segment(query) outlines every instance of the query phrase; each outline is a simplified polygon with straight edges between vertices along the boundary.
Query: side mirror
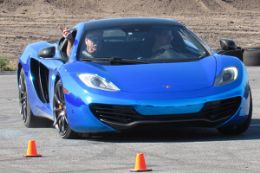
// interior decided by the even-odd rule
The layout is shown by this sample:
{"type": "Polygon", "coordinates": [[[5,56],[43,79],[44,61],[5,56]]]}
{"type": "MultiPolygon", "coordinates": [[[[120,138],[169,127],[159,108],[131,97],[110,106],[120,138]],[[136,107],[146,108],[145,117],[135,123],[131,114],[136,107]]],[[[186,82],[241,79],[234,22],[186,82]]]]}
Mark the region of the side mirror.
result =
{"type": "Polygon", "coordinates": [[[46,58],[51,58],[55,56],[55,47],[49,47],[42,49],[38,54],[39,57],[46,58]]]}
{"type": "Polygon", "coordinates": [[[237,49],[237,47],[234,41],[230,39],[221,39],[220,41],[220,45],[222,50],[233,50],[237,49]]]}

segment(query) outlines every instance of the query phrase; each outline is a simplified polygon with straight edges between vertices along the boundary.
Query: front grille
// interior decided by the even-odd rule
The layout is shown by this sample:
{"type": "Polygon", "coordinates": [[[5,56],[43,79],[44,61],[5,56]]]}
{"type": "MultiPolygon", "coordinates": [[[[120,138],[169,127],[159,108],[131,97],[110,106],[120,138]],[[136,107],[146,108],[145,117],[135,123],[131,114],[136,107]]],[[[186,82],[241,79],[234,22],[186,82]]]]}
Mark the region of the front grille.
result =
{"type": "Polygon", "coordinates": [[[241,97],[235,97],[233,98],[222,100],[217,101],[209,102],[206,103],[203,108],[203,109],[198,113],[202,115],[202,117],[210,121],[214,121],[225,120],[227,119],[234,114],[237,110],[241,103],[241,97]]]}
{"type": "Polygon", "coordinates": [[[135,110],[133,106],[121,105],[97,104],[90,104],[90,108],[93,114],[101,121],[107,123],[111,125],[114,124],[122,126],[140,122],[144,123],[148,122],[149,123],[157,122],[159,123],[166,122],[164,123],[171,122],[189,122],[198,121],[210,123],[219,123],[223,122],[232,116],[237,110],[240,105],[241,101],[241,97],[235,97],[233,98],[205,103],[203,107],[200,112],[196,113],[183,114],[159,115],[143,115],[139,113],[135,110]]]}
{"type": "Polygon", "coordinates": [[[129,106],[114,105],[98,104],[91,104],[90,108],[91,108],[92,113],[99,119],[102,121],[104,120],[107,121],[122,123],[131,123],[131,122],[139,120],[139,116],[137,116],[138,114],[134,109],[133,107],[129,106]]]}

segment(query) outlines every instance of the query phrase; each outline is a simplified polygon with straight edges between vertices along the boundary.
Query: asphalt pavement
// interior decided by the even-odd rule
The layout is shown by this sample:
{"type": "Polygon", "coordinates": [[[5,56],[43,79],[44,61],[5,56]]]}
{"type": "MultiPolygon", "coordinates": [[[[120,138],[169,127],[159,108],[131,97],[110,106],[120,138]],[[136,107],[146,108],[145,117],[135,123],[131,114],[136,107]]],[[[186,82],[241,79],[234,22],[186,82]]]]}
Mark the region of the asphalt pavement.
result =
{"type": "Polygon", "coordinates": [[[68,172],[84,172],[125,173],[134,167],[135,155],[138,152],[144,152],[146,161],[147,167],[153,169],[153,172],[190,172],[194,173],[199,172],[225,172],[229,173],[248,172],[260,172],[260,71],[260,67],[250,67],[248,68],[253,96],[253,119],[250,127],[248,131],[242,135],[238,136],[221,136],[215,129],[193,128],[177,128],[171,131],[156,131],[137,133],[101,135],[90,138],[68,140],[60,139],[55,128],[28,128],[24,127],[19,111],[16,80],[15,73],[0,74],[0,172],[31,172],[35,173],[40,172],[63,173],[68,172]],[[27,141],[30,139],[36,139],[38,152],[44,157],[32,158],[25,158],[27,147],[27,141]]]}

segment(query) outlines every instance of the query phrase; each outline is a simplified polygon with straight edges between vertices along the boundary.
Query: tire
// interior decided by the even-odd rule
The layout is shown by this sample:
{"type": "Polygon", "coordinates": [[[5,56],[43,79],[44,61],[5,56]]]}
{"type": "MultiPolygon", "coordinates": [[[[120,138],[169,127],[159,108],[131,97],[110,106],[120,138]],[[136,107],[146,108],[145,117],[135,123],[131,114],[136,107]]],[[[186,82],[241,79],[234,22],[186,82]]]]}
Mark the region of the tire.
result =
{"type": "Polygon", "coordinates": [[[18,92],[19,96],[20,112],[21,116],[22,114],[22,119],[24,123],[25,126],[29,128],[34,127],[50,127],[52,124],[53,123],[49,120],[39,117],[37,117],[32,113],[30,103],[28,97],[26,80],[25,79],[25,75],[23,69],[21,69],[18,82],[18,92]]]}
{"type": "Polygon", "coordinates": [[[251,91],[250,92],[250,101],[249,116],[248,114],[247,118],[243,123],[239,124],[234,124],[218,128],[218,130],[221,134],[226,135],[239,135],[245,132],[249,127],[252,117],[252,107],[253,107],[251,91]]]}
{"type": "Polygon", "coordinates": [[[260,66],[260,47],[256,47],[254,48],[246,48],[244,51],[243,57],[244,59],[244,63],[248,66],[260,66]]]}
{"type": "Polygon", "coordinates": [[[54,96],[53,106],[54,114],[56,120],[55,122],[55,126],[58,131],[59,135],[64,139],[68,139],[77,138],[79,137],[77,133],[73,131],[70,127],[67,119],[66,104],[65,102],[63,90],[63,86],[61,80],[58,80],[55,85],[54,96]]]}

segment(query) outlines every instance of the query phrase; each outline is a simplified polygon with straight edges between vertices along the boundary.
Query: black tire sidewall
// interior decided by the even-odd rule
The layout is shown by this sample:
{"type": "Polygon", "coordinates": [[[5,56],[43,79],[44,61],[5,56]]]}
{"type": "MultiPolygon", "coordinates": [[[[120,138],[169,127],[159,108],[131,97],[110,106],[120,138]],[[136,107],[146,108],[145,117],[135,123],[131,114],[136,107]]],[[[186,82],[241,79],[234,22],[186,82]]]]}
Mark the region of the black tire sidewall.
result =
{"type": "Polygon", "coordinates": [[[33,127],[34,125],[33,126],[33,121],[35,120],[34,116],[31,110],[30,103],[28,95],[28,89],[26,80],[25,75],[23,69],[21,69],[19,80],[20,80],[21,75],[22,76],[26,91],[26,95],[27,99],[26,98],[27,106],[27,117],[25,121],[24,120],[24,125],[27,127],[33,127]]]}

